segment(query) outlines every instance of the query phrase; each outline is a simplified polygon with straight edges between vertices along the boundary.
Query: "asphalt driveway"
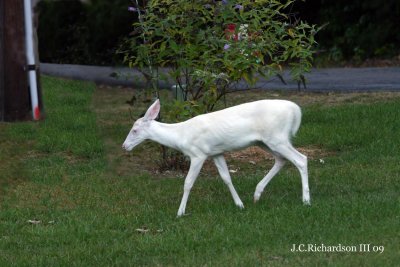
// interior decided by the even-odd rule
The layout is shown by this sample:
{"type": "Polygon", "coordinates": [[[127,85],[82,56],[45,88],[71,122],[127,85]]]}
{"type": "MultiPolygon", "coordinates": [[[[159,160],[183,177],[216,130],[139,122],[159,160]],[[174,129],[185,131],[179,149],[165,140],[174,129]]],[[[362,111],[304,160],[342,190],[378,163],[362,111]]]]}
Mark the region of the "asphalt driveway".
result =
{"type": "MultiPolygon", "coordinates": [[[[374,68],[330,68],[314,69],[305,75],[307,84],[307,88],[300,87],[305,91],[322,92],[334,91],[341,92],[395,91],[400,91],[400,67],[378,67],[374,68]]],[[[54,64],[42,63],[40,66],[42,74],[53,76],[92,81],[101,84],[116,85],[138,87],[143,87],[145,83],[139,72],[132,69],[121,67],[106,67],[62,64],[54,64]]],[[[297,90],[298,86],[297,82],[291,81],[288,73],[284,73],[283,77],[287,83],[285,86],[278,77],[269,80],[261,79],[251,88],[255,88],[277,90],[297,90]]],[[[160,81],[160,87],[165,88],[170,88],[173,84],[173,82],[160,81]]],[[[245,83],[241,83],[235,87],[240,89],[249,88],[245,83]]]]}

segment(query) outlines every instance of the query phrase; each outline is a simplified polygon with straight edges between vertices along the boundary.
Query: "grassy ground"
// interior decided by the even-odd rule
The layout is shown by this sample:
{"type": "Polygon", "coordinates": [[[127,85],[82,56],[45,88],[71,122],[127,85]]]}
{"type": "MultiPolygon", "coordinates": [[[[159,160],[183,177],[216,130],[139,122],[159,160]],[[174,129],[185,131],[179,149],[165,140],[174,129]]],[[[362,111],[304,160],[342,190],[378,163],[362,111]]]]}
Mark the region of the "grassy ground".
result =
{"type": "Polygon", "coordinates": [[[262,98],[282,98],[294,100],[303,106],[303,124],[294,142],[310,159],[309,165],[312,206],[308,207],[301,204],[301,186],[299,173],[288,164],[269,185],[256,205],[252,203],[255,186],[272,165],[270,158],[256,153],[232,154],[228,155],[230,168],[238,171],[233,174],[233,182],[246,207],[243,211],[236,208],[227,189],[211,165],[205,168],[192,190],[187,209],[191,215],[179,219],[175,217],[181,197],[183,185],[182,174],[177,172],[157,173],[159,150],[153,143],[145,143],[131,153],[125,153],[120,148],[133,120],[149,104],[144,104],[132,109],[124,102],[132,96],[132,91],[123,89],[95,88],[94,84],[45,78],[43,82],[47,119],[38,123],[0,124],[0,182],[1,186],[0,211],[0,266],[260,266],[396,266],[400,260],[400,233],[399,229],[400,205],[399,192],[400,94],[351,94],[345,95],[299,94],[256,92],[229,96],[229,104],[262,98]],[[290,252],[294,245],[335,246],[354,246],[357,252],[290,252]],[[360,244],[370,244],[370,252],[360,252],[360,244]],[[372,251],[383,248],[382,253],[372,251]]]}

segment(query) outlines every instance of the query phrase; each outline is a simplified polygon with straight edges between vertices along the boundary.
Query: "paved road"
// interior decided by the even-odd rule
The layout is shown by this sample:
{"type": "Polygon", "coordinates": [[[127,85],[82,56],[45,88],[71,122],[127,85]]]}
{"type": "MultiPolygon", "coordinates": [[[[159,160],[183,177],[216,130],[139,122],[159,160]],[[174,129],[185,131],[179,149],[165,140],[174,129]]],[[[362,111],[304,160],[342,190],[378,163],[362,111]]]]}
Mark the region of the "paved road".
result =
{"type": "MultiPolygon", "coordinates": [[[[314,69],[309,73],[305,75],[307,82],[307,87],[306,91],[322,92],[333,91],[345,92],[368,91],[400,91],[400,67],[380,67],[376,68],[334,68],[314,69]]],[[[93,81],[100,84],[119,85],[126,86],[143,87],[144,83],[139,72],[133,70],[128,68],[116,67],[106,67],[60,64],[51,64],[43,63],[40,65],[42,74],[75,79],[93,81]]],[[[287,72],[283,76],[287,83],[285,86],[277,77],[270,80],[265,80],[261,79],[253,88],[280,90],[297,90],[298,86],[296,82],[291,81],[287,72]]],[[[174,84],[171,82],[160,81],[160,87],[165,88],[169,88],[174,84]]],[[[242,89],[247,86],[243,83],[236,88],[242,89]]]]}

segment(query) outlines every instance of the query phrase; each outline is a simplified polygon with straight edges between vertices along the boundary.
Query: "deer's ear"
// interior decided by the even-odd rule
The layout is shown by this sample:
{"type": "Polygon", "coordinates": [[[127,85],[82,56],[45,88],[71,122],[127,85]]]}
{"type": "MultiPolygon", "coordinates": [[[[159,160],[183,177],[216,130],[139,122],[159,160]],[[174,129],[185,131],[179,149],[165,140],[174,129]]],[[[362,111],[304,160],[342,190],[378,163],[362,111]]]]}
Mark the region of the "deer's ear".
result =
{"type": "Polygon", "coordinates": [[[147,121],[156,119],[160,111],[160,102],[158,98],[149,108],[146,112],[146,113],[143,118],[147,121]]]}

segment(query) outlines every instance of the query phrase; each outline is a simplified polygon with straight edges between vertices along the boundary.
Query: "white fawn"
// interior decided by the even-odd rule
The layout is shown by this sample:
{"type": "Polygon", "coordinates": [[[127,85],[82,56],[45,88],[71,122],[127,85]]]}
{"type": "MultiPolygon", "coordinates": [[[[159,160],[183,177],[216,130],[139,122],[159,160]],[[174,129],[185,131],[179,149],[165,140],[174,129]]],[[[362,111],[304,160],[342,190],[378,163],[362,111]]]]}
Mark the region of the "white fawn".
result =
{"type": "Polygon", "coordinates": [[[229,171],[223,153],[229,151],[241,149],[256,145],[272,153],[275,159],[275,163],[270,171],[257,185],[254,195],[254,202],[258,201],[264,189],[269,182],[280,170],[284,166],[286,159],[293,163],[300,172],[302,184],[302,196],[304,204],[310,204],[307,164],[307,157],[300,153],[292,146],[290,138],[297,132],[301,121],[301,110],[295,103],[283,100],[263,100],[243,104],[206,114],[200,115],[186,121],[172,124],[162,123],[155,120],[160,110],[160,103],[157,99],[147,111],[145,115],[134,123],[132,128],[122,146],[125,150],[130,151],[142,142],[148,139],[180,151],[190,158],[190,167],[184,183],[184,192],[177,215],[180,216],[184,215],[190,191],[201,169],[204,162],[208,157],[212,157],[221,177],[229,189],[235,203],[238,207],[243,208],[243,204],[232,183],[229,171]]]}

